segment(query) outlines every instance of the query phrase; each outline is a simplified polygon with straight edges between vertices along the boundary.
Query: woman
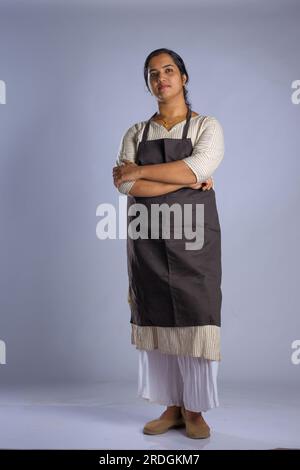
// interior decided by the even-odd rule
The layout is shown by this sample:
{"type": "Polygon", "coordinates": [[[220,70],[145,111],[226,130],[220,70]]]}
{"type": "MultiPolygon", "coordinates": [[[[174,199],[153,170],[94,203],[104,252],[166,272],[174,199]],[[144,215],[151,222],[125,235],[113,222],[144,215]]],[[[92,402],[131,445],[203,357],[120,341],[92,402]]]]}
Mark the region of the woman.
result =
{"type": "Polygon", "coordinates": [[[114,184],[122,194],[128,194],[128,227],[143,228],[143,237],[132,236],[132,231],[128,231],[127,246],[129,285],[128,299],[131,310],[131,341],[139,351],[139,375],[138,394],[144,398],[167,407],[160,417],[145,424],[143,432],[147,434],[160,434],[171,428],[185,426],[187,435],[192,438],[208,438],[211,431],[201,413],[219,405],[216,380],[220,358],[221,293],[221,234],[215,196],[211,176],[222,160],[224,152],[223,131],[217,118],[192,112],[185,87],[189,78],[183,59],[172,50],[163,48],[152,51],[144,63],[144,78],[148,89],[156,99],[159,110],[149,120],[136,123],[125,132],[120,145],[117,165],[113,169],[114,184]],[[165,219],[155,224],[149,214],[157,203],[170,209],[175,204],[184,212],[186,205],[191,207],[193,218],[199,206],[204,207],[204,219],[199,223],[174,215],[171,229],[203,228],[204,242],[200,248],[187,249],[187,238],[181,234],[180,238],[165,237],[165,219]],[[136,204],[142,204],[145,209],[143,223],[134,217],[136,204]],[[158,227],[155,237],[151,230],[158,227]]]}

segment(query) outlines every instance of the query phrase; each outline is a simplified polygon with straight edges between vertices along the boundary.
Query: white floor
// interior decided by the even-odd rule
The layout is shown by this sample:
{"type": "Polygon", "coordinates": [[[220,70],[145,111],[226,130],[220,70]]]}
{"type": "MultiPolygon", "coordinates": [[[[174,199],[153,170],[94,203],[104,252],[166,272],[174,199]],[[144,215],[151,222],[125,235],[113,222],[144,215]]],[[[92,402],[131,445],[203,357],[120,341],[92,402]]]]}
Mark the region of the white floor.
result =
{"type": "Polygon", "coordinates": [[[212,429],[212,436],[206,440],[191,439],[186,436],[184,428],[171,430],[166,433],[155,436],[144,435],[141,430],[146,422],[159,416],[164,409],[163,406],[151,403],[137,396],[137,383],[123,383],[118,382],[92,385],[42,386],[19,387],[15,386],[0,387],[0,449],[7,449],[170,449],[253,449],[300,448],[300,391],[294,387],[274,384],[246,385],[222,385],[219,381],[219,392],[220,406],[203,415],[212,429]]]}

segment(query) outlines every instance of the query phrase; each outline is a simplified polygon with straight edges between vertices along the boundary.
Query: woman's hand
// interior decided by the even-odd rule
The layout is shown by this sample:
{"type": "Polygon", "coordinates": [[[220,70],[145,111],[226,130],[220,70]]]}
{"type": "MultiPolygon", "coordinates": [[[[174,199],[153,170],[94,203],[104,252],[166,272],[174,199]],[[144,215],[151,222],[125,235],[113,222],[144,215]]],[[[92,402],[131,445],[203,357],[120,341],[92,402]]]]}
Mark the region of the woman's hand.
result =
{"type": "Polygon", "coordinates": [[[140,166],[135,163],[128,160],[124,159],[121,165],[113,167],[113,173],[114,185],[118,188],[122,182],[128,181],[131,180],[137,180],[141,178],[140,171],[140,166]]]}
{"type": "Polygon", "coordinates": [[[211,189],[213,185],[213,181],[211,177],[209,178],[203,182],[200,182],[192,183],[186,186],[192,189],[201,189],[201,187],[203,191],[211,189]]]}

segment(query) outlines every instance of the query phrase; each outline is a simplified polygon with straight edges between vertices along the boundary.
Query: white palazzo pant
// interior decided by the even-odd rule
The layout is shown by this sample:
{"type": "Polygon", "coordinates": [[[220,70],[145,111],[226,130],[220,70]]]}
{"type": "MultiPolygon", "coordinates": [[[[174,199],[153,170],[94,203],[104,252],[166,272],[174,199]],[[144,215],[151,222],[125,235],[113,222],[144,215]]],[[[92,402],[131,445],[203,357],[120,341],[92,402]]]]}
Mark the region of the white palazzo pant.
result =
{"type": "Polygon", "coordinates": [[[175,405],[178,406],[183,406],[188,410],[196,412],[204,412],[219,405],[217,386],[217,377],[219,361],[208,360],[204,358],[162,353],[158,349],[150,350],[143,350],[139,349],[138,372],[138,396],[153,402],[167,406],[175,405]]]}

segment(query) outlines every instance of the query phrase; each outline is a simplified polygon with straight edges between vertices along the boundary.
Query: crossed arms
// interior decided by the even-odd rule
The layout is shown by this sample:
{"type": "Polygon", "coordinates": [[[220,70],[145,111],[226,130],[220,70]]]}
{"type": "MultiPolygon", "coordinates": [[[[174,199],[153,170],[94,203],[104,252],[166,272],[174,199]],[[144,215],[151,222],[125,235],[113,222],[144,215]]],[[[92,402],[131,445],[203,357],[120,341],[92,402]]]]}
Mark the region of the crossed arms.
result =
{"type": "Polygon", "coordinates": [[[161,164],[143,165],[135,165],[136,145],[136,135],[139,124],[133,126],[127,130],[121,142],[117,163],[113,170],[114,185],[124,194],[130,194],[136,196],[155,196],[172,192],[184,187],[189,187],[195,189],[202,187],[203,190],[213,188],[212,174],[218,166],[223,158],[224,152],[224,147],[223,130],[218,120],[210,115],[204,118],[198,130],[192,154],[181,160],[161,164]]]}

